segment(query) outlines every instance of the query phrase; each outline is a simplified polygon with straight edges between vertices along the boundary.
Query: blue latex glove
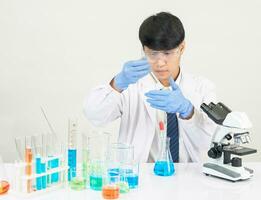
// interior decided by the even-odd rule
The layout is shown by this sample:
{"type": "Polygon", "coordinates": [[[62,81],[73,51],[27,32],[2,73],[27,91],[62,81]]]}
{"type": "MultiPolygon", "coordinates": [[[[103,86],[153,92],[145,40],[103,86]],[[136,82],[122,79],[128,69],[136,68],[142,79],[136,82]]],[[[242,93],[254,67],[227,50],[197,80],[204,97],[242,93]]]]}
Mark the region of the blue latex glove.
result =
{"type": "Polygon", "coordinates": [[[135,83],[141,78],[147,74],[148,74],[150,70],[150,66],[146,59],[142,59],[140,60],[130,61],[125,63],[121,72],[115,76],[114,82],[115,80],[115,85],[119,90],[123,90],[127,89],[128,85],[131,84],[135,83]]]}
{"type": "Polygon", "coordinates": [[[180,89],[173,79],[174,78],[169,78],[169,82],[172,88],[172,90],[152,90],[144,94],[148,97],[147,102],[150,103],[151,107],[162,110],[168,113],[179,113],[181,118],[186,118],[190,116],[193,110],[193,106],[189,100],[184,97],[180,89]]]}

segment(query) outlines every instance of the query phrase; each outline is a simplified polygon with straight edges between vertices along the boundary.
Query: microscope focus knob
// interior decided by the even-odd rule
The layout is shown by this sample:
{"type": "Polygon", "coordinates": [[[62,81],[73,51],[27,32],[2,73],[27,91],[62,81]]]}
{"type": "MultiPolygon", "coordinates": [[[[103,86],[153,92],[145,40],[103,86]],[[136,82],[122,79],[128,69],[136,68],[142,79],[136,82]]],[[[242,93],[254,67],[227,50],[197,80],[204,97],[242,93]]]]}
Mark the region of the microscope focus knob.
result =
{"type": "Polygon", "coordinates": [[[218,158],[222,156],[222,152],[220,147],[218,146],[210,148],[209,152],[208,150],[208,155],[209,157],[214,159],[218,158]]]}
{"type": "Polygon", "coordinates": [[[231,140],[232,138],[233,137],[229,134],[228,134],[224,137],[228,140],[231,140]]]}
{"type": "Polygon", "coordinates": [[[242,159],[238,157],[234,157],[231,159],[231,163],[233,167],[241,167],[242,165],[242,159]]]}

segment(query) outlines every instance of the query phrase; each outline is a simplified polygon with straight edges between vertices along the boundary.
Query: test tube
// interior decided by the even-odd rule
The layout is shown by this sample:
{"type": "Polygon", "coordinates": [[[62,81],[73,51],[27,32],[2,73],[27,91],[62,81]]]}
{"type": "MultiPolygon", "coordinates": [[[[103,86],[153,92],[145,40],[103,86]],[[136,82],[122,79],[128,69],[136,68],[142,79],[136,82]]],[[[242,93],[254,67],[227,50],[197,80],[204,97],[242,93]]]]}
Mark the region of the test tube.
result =
{"type": "Polygon", "coordinates": [[[25,157],[26,141],[25,137],[16,137],[15,140],[15,144],[18,157],[18,161],[15,162],[15,166],[14,183],[14,187],[16,191],[22,192],[27,192],[27,180],[22,179],[22,178],[25,174],[25,157]]]}
{"type": "MultiPolygon", "coordinates": [[[[42,135],[36,135],[38,136],[33,136],[33,143],[36,154],[35,159],[35,171],[37,175],[41,174],[42,172],[42,162],[43,148],[42,135]]],[[[41,190],[42,188],[42,177],[37,177],[36,180],[36,190],[41,190]]]]}
{"type": "Polygon", "coordinates": [[[25,156],[26,142],[26,138],[24,137],[16,137],[15,140],[15,144],[18,157],[18,161],[21,162],[25,162],[25,156]]]}
{"type": "MultiPolygon", "coordinates": [[[[60,166],[60,161],[61,147],[59,141],[57,141],[56,136],[52,134],[46,134],[47,140],[47,152],[48,160],[47,169],[49,170],[57,168],[60,166]]],[[[48,184],[52,184],[60,182],[59,181],[59,174],[60,173],[56,172],[49,175],[47,175],[47,180],[48,184]]]]}
{"type": "MultiPolygon", "coordinates": [[[[46,174],[46,160],[44,159],[42,159],[41,166],[41,170],[42,174],[46,174]]],[[[44,175],[41,177],[42,181],[42,189],[46,189],[47,185],[47,177],[48,176],[44,175]]]]}
{"type": "Polygon", "coordinates": [[[41,162],[41,173],[44,174],[41,178],[42,178],[42,189],[46,189],[47,185],[47,177],[46,173],[47,165],[46,167],[47,159],[47,136],[46,134],[42,134],[42,145],[43,143],[42,149],[43,147],[42,154],[43,158],[41,162]]]}
{"type": "Polygon", "coordinates": [[[89,143],[89,138],[86,134],[82,134],[82,161],[83,177],[85,178],[86,182],[86,187],[89,187],[90,181],[89,182],[90,170],[90,160],[89,143]]]}
{"type": "Polygon", "coordinates": [[[68,180],[70,181],[72,177],[75,177],[76,175],[74,172],[76,171],[77,157],[77,153],[76,149],[77,143],[76,145],[77,139],[77,119],[69,119],[68,124],[68,164],[69,168],[68,173],[68,180]]]}
{"type": "MultiPolygon", "coordinates": [[[[31,138],[32,140],[31,136],[26,136],[25,138],[26,142],[25,140],[26,147],[25,152],[25,160],[26,164],[25,169],[25,173],[27,176],[27,178],[32,175],[32,159],[33,155],[32,150],[32,143],[31,138]]],[[[33,192],[32,191],[32,179],[27,179],[27,193],[33,192]]]]}

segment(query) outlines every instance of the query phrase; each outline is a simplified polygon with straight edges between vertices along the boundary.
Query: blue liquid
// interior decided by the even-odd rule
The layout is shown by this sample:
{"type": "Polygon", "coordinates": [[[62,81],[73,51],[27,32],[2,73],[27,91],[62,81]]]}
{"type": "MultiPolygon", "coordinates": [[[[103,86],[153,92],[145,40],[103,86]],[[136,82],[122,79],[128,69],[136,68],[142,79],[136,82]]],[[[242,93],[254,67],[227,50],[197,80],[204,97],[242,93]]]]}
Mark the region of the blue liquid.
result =
{"type": "Polygon", "coordinates": [[[174,163],[173,162],[161,161],[157,161],[154,166],[154,171],[155,175],[162,176],[169,176],[173,175],[175,171],[174,167],[174,163]]]}
{"type": "Polygon", "coordinates": [[[108,170],[108,175],[110,179],[110,182],[113,183],[118,181],[117,178],[119,177],[117,177],[119,174],[120,173],[120,169],[118,168],[113,168],[108,170]]]}
{"type": "Polygon", "coordinates": [[[128,182],[129,188],[132,189],[137,188],[138,184],[138,176],[137,174],[133,174],[133,170],[131,169],[127,169],[111,168],[113,169],[109,169],[108,172],[109,176],[111,176],[113,177],[110,177],[110,181],[113,182],[117,181],[116,180],[113,176],[115,176],[120,175],[120,181],[127,182],[128,182]]]}
{"type": "MultiPolygon", "coordinates": [[[[36,162],[35,160],[36,164],[36,174],[41,174],[41,170],[42,172],[41,167],[41,158],[40,157],[36,157],[36,162]]],[[[42,179],[43,178],[39,177],[37,178],[36,179],[36,190],[41,190],[42,188],[42,179]]]]}
{"type": "Polygon", "coordinates": [[[112,169],[108,169],[108,175],[111,176],[115,176],[119,175],[120,171],[120,169],[118,168],[110,168],[112,169]]]}
{"type": "Polygon", "coordinates": [[[132,174],[128,175],[127,178],[128,184],[130,189],[133,189],[138,187],[138,175],[132,174]]]}
{"type": "Polygon", "coordinates": [[[102,176],[98,176],[92,175],[90,177],[90,187],[91,189],[100,191],[102,190],[103,180],[102,176]]]}
{"type": "Polygon", "coordinates": [[[68,164],[69,168],[68,173],[68,181],[71,181],[71,178],[76,176],[76,149],[69,149],[68,152],[68,164]]]}
{"type": "MultiPolygon", "coordinates": [[[[50,161],[50,165],[51,169],[59,167],[59,160],[60,159],[56,158],[50,161]]],[[[51,176],[51,183],[55,183],[58,182],[59,178],[59,174],[57,171],[56,173],[52,173],[51,176]]]]}
{"type": "MultiPolygon", "coordinates": [[[[46,189],[47,185],[47,176],[45,175],[46,176],[42,176],[42,189],[46,189]]],[[[45,163],[41,163],[41,172],[44,173],[46,172],[46,164],[45,163]]]]}

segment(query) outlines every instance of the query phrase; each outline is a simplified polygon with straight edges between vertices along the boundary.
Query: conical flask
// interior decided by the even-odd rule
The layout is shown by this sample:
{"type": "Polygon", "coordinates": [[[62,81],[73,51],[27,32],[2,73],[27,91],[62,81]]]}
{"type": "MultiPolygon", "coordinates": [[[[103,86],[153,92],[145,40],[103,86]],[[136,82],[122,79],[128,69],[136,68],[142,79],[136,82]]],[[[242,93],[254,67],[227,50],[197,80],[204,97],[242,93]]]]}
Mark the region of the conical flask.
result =
{"type": "Polygon", "coordinates": [[[162,176],[169,176],[173,175],[175,171],[174,166],[174,164],[171,156],[169,147],[170,143],[170,138],[168,137],[160,137],[160,150],[156,161],[154,167],[154,171],[155,175],[162,176]]]}

